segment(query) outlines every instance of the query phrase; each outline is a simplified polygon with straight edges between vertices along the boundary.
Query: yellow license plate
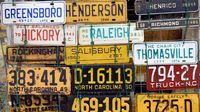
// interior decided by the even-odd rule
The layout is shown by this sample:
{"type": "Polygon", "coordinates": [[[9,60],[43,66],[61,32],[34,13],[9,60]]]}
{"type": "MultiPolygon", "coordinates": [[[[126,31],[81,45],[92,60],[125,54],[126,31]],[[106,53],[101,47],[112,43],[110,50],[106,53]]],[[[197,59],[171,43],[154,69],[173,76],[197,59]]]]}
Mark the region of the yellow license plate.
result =
{"type": "Polygon", "coordinates": [[[136,107],[137,111],[135,112],[199,112],[199,99],[198,94],[140,94],[136,95],[136,107]]]}
{"type": "Polygon", "coordinates": [[[37,46],[31,47],[26,47],[23,46],[19,47],[8,47],[7,50],[7,60],[8,64],[51,64],[64,63],[64,47],[53,47],[41,46],[35,47],[37,46]]]}
{"type": "Polygon", "coordinates": [[[123,95],[118,96],[114,95],[95,95],[85,96],[83,95],[80,97],[76,95],[75,95],[73,96],[72,96],[69,102],[69,109],[66,111],[64,112],[132,112],[132,107],[131,98],[127,96],[121,96],[123,95]]]}
{"type": "Polygon", "coordinates": [[[67,107],[68,99],[69,98],[65,95],[18,95],[20,96],[15,95],[11,95],[7,98],[9,98],[10,106],[9,108],[10,112],[56,112],[61,111],[63,112],[65,109],[61,106],[67,107]]]}
{"type": "Polygon", "coordinates": [[[127,63],[129,62],[128,47],[127,45],[115,45],[117,46],[112,45],[108,45],[104,46],[102,45],[99,45],[95,46],[86,46],[70,47],[66,47],[66,53],[65,64],[69,65],[82,64],[106,64],[123,63],[127,63]]]}
{"type": "Polygon", "coordinates": [[[78,1],[74,2],[70,1],[66,1],[66,23],[116,23],[121,22],[119,23],[126,22],[127,22],[127,4],[126,0],[115,0],[115,2],[112,2],[112,0],[106,0],[100,1],[88,0],[86,1],[78,1]]]}
{"type": "Polygon", "coordinates": [[[71,68],[72,80],[72,91],[75,95],[77,92],[84,93],[88,93],[88,91],[95,93],[99,92],[103,92],[116,93],[119,91],[122,93],[133,91],[134,87],[134,66],[132,65],[114,65],[112,66],[108,65],[104,65],[86,66],[76,66],[76,65],[71,68]]]}
{"type": "Polygon", "coordinates": [[[71,77],[70,70],[68,67],[64,68],[60,68],[46,67],[22,67],[19,69],[12,67],[14,68],[8,68],[7,73],[8,89],[8,93],[13,95],[18,94],[22,95],[23,94],[36,94],[34,95],[43,94],[70,94],[71,90],[71,77]]]}

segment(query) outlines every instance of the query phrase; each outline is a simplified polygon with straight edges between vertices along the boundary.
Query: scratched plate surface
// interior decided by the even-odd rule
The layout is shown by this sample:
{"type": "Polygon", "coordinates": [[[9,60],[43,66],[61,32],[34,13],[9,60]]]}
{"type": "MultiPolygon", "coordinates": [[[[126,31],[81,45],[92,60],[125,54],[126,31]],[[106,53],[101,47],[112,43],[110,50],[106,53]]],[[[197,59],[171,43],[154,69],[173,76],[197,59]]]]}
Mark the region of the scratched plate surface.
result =
{"type": "Polygon", "coordinates": [[[70,70],[68,67],[64,68],[44,67],[21,67],[20,69],[15,67],[13,67],[7,69],[8,73],[7,75],[8,85],[8,94],[12,94],[13,95],[17,94],[20,95],[33,94],[37,95],[44,94],[62,94],[67,95],[71,93],[71,77],[70,70]]]}
{"type": "Polygon", "coordinates": [[[199,99],[198,94],[187,94],[189,93],[183,94],[157,94],[153,93],[155,94],[137,94],[136,97],[136,112],[199,112],[199,99]]]}
{"type": "Polygon", "coordinates": [[[9,108],[9,112],[56,112],[60,111],[61,112],[65,112],[66,109],[70,107],[67,106],[68,102],[68,98],[69,99],[67,95],[9,95],[8,97],[10,105],[9,108]]]}
{"type": "Polygon", "coordinates": [[[57,64],[61,63],[60,64],[64,63],[64,47],[46,46],[22,46],[18,47],[7,47],[7,60],[8,64],[57,64]]]}
{"type": "Polygon", "coordinates": [[[82,64],[107,64],[124,63],[128,63],[129,61],[128,49],[128,45],[97,45],[93,46],[84,46],[70,47],[66,47],[66,53],[65,64],[69,65],[82,64]]]}

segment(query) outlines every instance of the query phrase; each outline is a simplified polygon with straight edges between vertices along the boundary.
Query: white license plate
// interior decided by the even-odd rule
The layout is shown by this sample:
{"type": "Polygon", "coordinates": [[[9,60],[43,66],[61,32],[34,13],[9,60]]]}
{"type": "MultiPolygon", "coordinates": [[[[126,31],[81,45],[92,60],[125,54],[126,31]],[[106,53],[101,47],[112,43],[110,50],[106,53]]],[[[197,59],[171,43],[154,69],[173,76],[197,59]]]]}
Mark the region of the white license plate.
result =
{"type": "Polygon", "coordinates": [[[8,3],[9,2],[4,2],[1,4],[2,18],[2,23],[5,24],[64,24],[66,20],[66,12],[65,14],[66,7],[66,3],[63,1],[43,1],[39,1],[37,2],[16,2],[13,4],[12,2],[8,3]]]}

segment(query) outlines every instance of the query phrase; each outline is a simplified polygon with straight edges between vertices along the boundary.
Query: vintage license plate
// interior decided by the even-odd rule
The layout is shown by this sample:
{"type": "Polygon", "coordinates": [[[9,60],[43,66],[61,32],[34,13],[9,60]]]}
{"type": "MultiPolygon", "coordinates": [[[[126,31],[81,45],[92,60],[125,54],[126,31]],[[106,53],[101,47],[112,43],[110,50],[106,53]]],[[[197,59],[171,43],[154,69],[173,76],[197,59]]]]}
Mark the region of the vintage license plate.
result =
{"type": "Polygon", "coordinates": [[[198,60],[198,45],[196,41],[179,41],[175,42],[153,42],[139,43],[133,44],[133,60],[136,65],[157,65],[178,64],[196,64],[198,60]]]}
{"type": "Polygon", "coordinates": [[[191,0],[187,1],[179,0],[150,0],[152,1],[144,0],[136,0],[134,4],[135,4],[135,13],[138,15],[149,15],[162,14],[166,14],[181,13],[194,12],[198,11],[198,0],[191,0]]]}
{"type": "Polygon", "coordinates": [[[172,65],[154,66],[149,66],[148,69],[147,84],[147,88],[149,91],[158,90],[172,90],[179,89],[194,88],[198,88],[199,82],[199,68],[197,64],[192,65],[192,64],[190,65],[172,65]]]}
{"type": "Polygon", "coordinates": [[[123,44],[134,43],[139,42],[139,43],[144,41],[144,30],[136,30],[136,25],[135,23],[132,23],[128,24],[114,24],[90,25],[83,26],[79,28],[79,44],[82,45],[91,45],[92,43],[96,45],[101,44],[123,44]]]}
{"type": "Polygon", "coordinates": [[[74,94],[78,92],[88,93],[89,92],[110,92],[108,93],[120,91],[121,92],[128,92],[134,89],[134,69],[133,65],[115,65],[111,66],[107,65],[108,66],[104,65],[105,66],[74,66],[71,68],[72,80],[72,91],[74,94]]]}
{"type": "Polygon", "coordinates": [[[156,20],[142,21],[138,21],[137,24],[137,29],[171,29],[183,27],[198,27],[200,22],[199,23],[199,18],[182,18],[180,19],[168,19],[156,20]]]}
{"type": "Polygon", "coordinates": [[[65,95],[10,95],[9,97],[9,101],[10,107],[9,105],[10,112],[59,112],[57,111],[65,112],[65,111],[68,107],[68,97],[65,95]]]}
{"type": "Polygon", "coordinates": [[[66,1],[66,23],[89,23],[87,24],[94,23],[112,23],[123,22],[127,22],[127,2],[124,0],[117,0],[114,2],[113,2],[110,0],[100,1],[96,1],[91,0],[87,1],[76,1],[75,3],[71,1],[66,1]]]}
{"type": "Polygon", "coordinates": [[[198,94],[163,94],[157,94],[153,93],[155,94],[137,94],[136,97],[136,104],[137,102],[136,108],[136,112],[199,112],[199,99],[198,94]]]}
{"type": "Polygon", "coordinates": [[[71,90],[71,77],[70,70],[68,67],[64,68],[43,67],[21,67],[20,69],[15,67],[11,68],[8,68],[7,72],[8,88],[8,93],[12,95],[18,94],[22,95],[29,94],[37,94],[35,95],[42,94],[70,94],[71,90]]]}
{"type": "Polygon", "coordinates": [[[13,43],[10,44],[13,45],[11,44],[17,45],[24,45],[43,46],[73,46],[77,45],[77,39],[78,25],[40,25],[13,25],[13,35],[12,33],[13,39],[13,43]]]}
{"type": "Polygon", "coordinates": [[[64,46],[63,42],[64,40],[64,36],[63,25],[25,25],[15,25],[13,26],[13,30],[14,44],[17,45],[24,45],[25,43],[25,41],[27,41],[26,45],[37,45],[46,46],[50,45],[55,46],[64,46]]]}
{"type": "Polygon", "coordinates": [[[7,47],[7,60],[8,64],[55,64],[64,63],[64,47],[60,47],[46,46],[21,46],[19,47],[7,47]]]}
{"type": "Polygon", "coordinates": [[[65,64],[69,65],[82,64],[106,64],[123,63],[127,63],[129,62],[128,45],[96,45],[94,46],[82,46],[70,47],[66,47],[66,53],[65,64]]]}
{"type": "Polygon", "coordinates": [[[65,14],[66,8],[66,3],[63,1],[39,1],[35,2],[35,1],[33,2],[15,2],[14,4],[11,2],[2,2],[1,7],[2,14],[2,18],[1,19],[3,24],[64,24],[66,20],[66,12],[65,14]]]}
{"type": "Polygon", "coordinates": [[[127,96],[122,96],[116,97],[116,94],[115,96],[109,95],[111,96],[100,95],[102,96],[98,95],[100,96],[82,96],[80,97],[74,96],[70,99],[69,110],[66,112],[79,112],[77,111],[84,112],[132,112],[131,109],[132,109],[131,98],[127,96]]]}

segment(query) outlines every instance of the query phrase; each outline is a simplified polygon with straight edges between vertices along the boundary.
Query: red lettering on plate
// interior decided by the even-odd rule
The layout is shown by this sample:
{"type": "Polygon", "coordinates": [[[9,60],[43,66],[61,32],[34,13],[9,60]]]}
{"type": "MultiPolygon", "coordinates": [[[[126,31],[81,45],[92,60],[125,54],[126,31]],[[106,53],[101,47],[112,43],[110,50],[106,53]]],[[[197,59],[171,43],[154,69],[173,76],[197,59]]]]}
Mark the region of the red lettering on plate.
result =
{"type": "Polygon", "coordinates": [[[44,29],[46,30],[32,29],[25,29],[27,30],[22,30],[21,35],[22,33],[22,40],[23,42],[26,38],[27,41],[35,41],[33,40],[38,41],[58,41],[59,36],[60,32],[60,30],[55,30],[57,29],[53,30],[54,29],[50,30],[48,30],[44,29]]]}

